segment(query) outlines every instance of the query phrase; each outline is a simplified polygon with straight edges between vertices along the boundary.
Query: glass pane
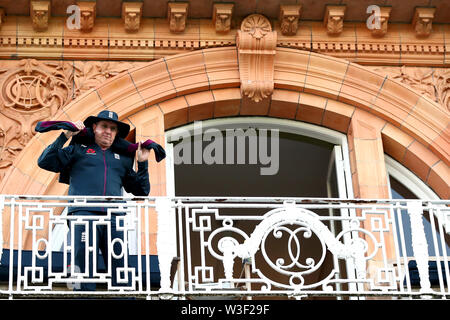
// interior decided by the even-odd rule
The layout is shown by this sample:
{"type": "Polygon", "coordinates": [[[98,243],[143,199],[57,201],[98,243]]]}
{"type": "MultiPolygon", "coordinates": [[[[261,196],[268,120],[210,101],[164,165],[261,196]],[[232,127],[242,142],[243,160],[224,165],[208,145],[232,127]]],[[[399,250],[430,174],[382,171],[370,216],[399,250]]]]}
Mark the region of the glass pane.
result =
{"type": "MultiPolygon", "coordinates": [[[[238,148],[236,138],[234,145],[234,158],[231,164],[226,164],[227,151],[224,146],[223,155],[223,164],[194,164],[194,142],[182,140],[178,144],[190,144],[191,156],[191,163],[175,164],[175,195],[180,196],[229,196],[244,197],[248,196],[263,197],[327,197],[326,179],[327,175],[327,169],[333,146],[332,144],[310,138],[289,133],[279,132],[279,150],[277,156],[273,155],[270,144],[271,140],[268,138],[267,154],[270,161],[263,164],[259,156],[256,163],[250,163],[249,152],[249,139],[246,139],[245,153],[245,164],[238,164],[238,148]],[[275,175],[261,175],[261,167],[279,167],[275,175]]],[[[176,150],[187,150],[182,146],[174,143],[174,157],[178,157],[176,150]]],[[[211,142],[204,140],[202,146],[204,151],[211,142]]],[[[259,130],[256,128],[256,134],[259,139],[259,130]]],[[[225,132],[221,131],[224,137],[225,132]]]]}

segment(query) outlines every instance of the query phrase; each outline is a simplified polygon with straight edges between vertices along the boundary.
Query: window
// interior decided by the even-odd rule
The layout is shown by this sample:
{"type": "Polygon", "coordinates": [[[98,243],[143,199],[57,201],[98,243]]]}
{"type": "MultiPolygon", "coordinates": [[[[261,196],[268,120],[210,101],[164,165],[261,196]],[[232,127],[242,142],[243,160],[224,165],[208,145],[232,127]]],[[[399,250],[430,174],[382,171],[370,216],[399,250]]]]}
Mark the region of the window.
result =
{"type": "MultiPolygon", "coordinates": [[[[167,174],[168,195],[187,197],[231,197],[342,198],[353,197],[346,135],[322,127],[290,120],[256,117],[241,117],[216,119],[198,122],[166,132],[167,174]]],[[[180,232],[189,232],[189,245],[192,265],[213,268],[216,282],[218,274],[223,274],[223,268],[220,261],[205,255],[200,257],[201,242],[206,240],[190,229],[189,219],[180,222],[180,232]]],[[[316,237],[301,237],[301,257],[310,257],[317,261],[323,251],[321,245],[316,237]]],[[[335,268],[332,255],[328,252],[320,268],[307,276],[306,283],[316,283],[335,268]]],[[[290,259],[284,239],[270,239],[270,248],[269,259],[290,259]]],[[[220,214],[245,216],[262,215],[270,210],[263,208],[223,208],[220,214]]],[[[255,221],[250,218],[233,222],[233,227],[243,230],[249,235],[256,227],[255,221]]],[[[267,274],[271,274],[270,268],[264,265],[264,258],[258,253],[255,257],[256,264],[267,274]]],[[[339,210],[313,209],[319,215],[340,215],[339,210]]],[[[222,220],[212,217],[210,224],[213,231],[222,226],[222,220]]],[[[332,232],[339,233],[342,227],[337,223],[327,224],[332,232]]],[[[239,263],[234,265],[234,274],[241,274],[239,263]]],[[[345,273],[345,267],[341,266],[341,271],[345,273]]]]}
{"type": "MultiPolygon", "coordinates": [[[[385,155],[387,169],[389,176],[389,180],[390,194],[392,199],[418,199],[437,200],[440,198],[417,177],[407,169],[391,158],[385,155]]],[[[440,237],[438,223],[442,218],[437,216],[431,218],[429,211],[424,211],[423,223],[428,244],[429,256],[432,257],[436,256],[437,250],[442,256],[442,245],[440,241],[437,241],[437,248],[433,240],[433,228],[430,221],[434,222],[438,240],[440,237]]],[[[406,253],[400,248],[401,254],[402,256],[413,257],[413,249],[411,243],[411,227],[408,214],[407,214],[406,210],[402,210],[402,221],[406,246],[406,253]]],[[[445,240],[445,245],[446,255],[450,255],[450,238],[447,232],[444,236],[445,240]]],[[[400,237],[399,230],[398,231],[397,237],[400,237]]],[[[398,223],[397,217],[396,215],[397,225],[398,223]]]]}
{"type": "Polygon", "coordinates": [[[168,194],[179,196],[289,197],[352,197],[346,136],[328,129],[295,121],[254,117],[250,118],[240,117],[228,119],[218,119],[200,122],[169,131],[167,135],[168,144],[166,146],[168,153],[168,194]]]}

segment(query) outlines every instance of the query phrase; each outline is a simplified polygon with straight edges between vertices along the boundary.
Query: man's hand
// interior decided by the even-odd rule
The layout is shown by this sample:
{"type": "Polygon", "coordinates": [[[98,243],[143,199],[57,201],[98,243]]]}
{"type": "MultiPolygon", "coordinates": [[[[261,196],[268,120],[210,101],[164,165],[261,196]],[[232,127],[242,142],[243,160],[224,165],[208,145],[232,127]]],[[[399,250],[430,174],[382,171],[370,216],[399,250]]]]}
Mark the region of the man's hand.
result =
{"type": "Polygon", "coordinates": [[[79,129],[78,131],[74,131],[66,130],[64,133],[66,137],[68,139],[77,134],[82,130],[85,128],[85,127],[82,121],[78,121],[74,123],[77,128],[79,129]]]}
{"type": "Polygon", "coordinates": [[[141,147],[141,142],[139,142],[137,152],[137,161],[140,162],[147,161],[151,150],[144,148],[141,147]]]}

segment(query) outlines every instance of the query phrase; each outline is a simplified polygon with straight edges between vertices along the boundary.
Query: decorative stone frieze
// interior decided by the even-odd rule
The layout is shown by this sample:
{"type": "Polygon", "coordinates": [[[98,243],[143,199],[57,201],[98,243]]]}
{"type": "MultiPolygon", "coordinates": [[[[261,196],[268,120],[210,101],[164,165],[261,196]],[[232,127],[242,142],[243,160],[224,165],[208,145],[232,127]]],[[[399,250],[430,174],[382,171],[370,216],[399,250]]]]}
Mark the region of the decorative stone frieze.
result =
{"type": "Polygon", "coordinates": [[[401,67],[370,66],[367,68],[376,72],[384,76],[387,76],[408,86],[419,92],[423,95],[428,97],[439,104],[444,110],[450,111],[450,70],[447,68],[412,67],[403,66],[401,67]]]}
{"type": "Polygon", "coordinates": [[[34,134],[33,129],[37,121],[50,118],[63,106],[68,102],[70,95],[69,85],[71,82],[70,73],[64,72],[61,66],[63,62],[57,63],[53,63],[57,65],[52,67],[33,59],[21,60],[14,68],[12,68],[1,75],[0,88],[0,179],[13,162],[15,158],[25,146],[34,134]]]}
{"type": "Polygon", "coordinates": [[[239,69],[242,94],[246,96],[255,102],[259,102],[273,93],[274,85],[273,77],[274,73],[274,61],[277,37],[277,33],[273,31],[269,20],[264,16],[257,14],[253,14],[244,19],[237,33],[236,41],[239,57],[239,69]]]}
{"type": "Polygon", "coordinates": [[[421,37],[427,37],[431,34],[432,28],[432,22],[434,17],[435,9],[436,8],[428,7],[417,7],[415,10],[414,18],[413,19],[412,24],[416,33],[416,36],[421,37]]]}
{"type": "Polygon", "coordinates": [[[280,12],[279,17],[280,25],[280,29],[283,35],[291,36],[297,34],[299,20],[301,12],[301,5],[280,5],[280,12]]]}
{"type": "Polygon", "coordinates": [[[82,1],[76,3],[79,6],[80,10],[80,30],[83,32],[91,32],[93,28],[95,23],[96,11],[96,2],[82,1]]]}
{"type": "Polygon", "coordinates": [[[122,17],[124,24],[124,29],[128,32],[137,32],[139,29],[142,15],[142,11],[143,3],[141,2],[123,2],[122,5],[122,17]]]}
{"type": "Polygon", "coordinates": [[[231,23],[234,5],[235,4],[221,3],[218,3],[214,4],[212,17],[213,23],[215,26],[216,32],[221,33],[227,33],[230,31],[231,27],[231,23]]]}
{"type": "MultiPolygon", "coordinates": [[[[231,25],[230,33],[216,33],[216,26],[211,23],[211,19],[198,19],[190,25],[189,32],[175,33],[169,37],[169,23],[163,19],[147,18],[145,26],[141,23],[139,30],[132,34],[125,30],[123,18],[102,18],[102,23],[96,24],[94,32],[84,32],[65,30],[66,19],[62,17],[52,17],[52,30],[44,33],[33,31],[31,19],[20,18],[20,29],[15,16],[8,16],[0,34],[0,59],[8,59],[12,56],[20,59],[32,56],[41,59],[47,59],[126,60],[151,60],[193,50],[215,47],[235,46],[235,35],[240,25],[231,25]]],[[[444,67],[450,64],[447,36],[447,28],[444,24],[433,27],[433,38],[416,37],[416,33],[411,25],[396,23],[391,23],[393,30],[387,39],[373,37],[366,22],[353,22],[352,27],[345,30],[331,41],[323,21],[309,21],[304,23],[295,35],[279,36],[277,40],[277,47],[283,47],[316,52],[341,58],[354,62],[367,65],[414,65],[444,67]],[[356,32],[349,32],[353,27],[356,32]]],[[[285,23],[281,29],[278,21],[274,22],[281,33],[295,30],[295,19],[292,24],[285,23]]]]}
{"type": "Polygon", "coordinates": [[[324,19],[324,24],[326,28],[329,35],[339,35],[343,30],[344,22],[344,18],[346,7],[345,5],[327,5],[326,7],[324,19]]]}
{"type": "Polygon", "coordinates": [[[90,90],[100,85],[109,79],[125,71],[144,64],[143,62],[80,61],[73,62],[65,61],[40,61],[32,59],[27,59],[4,64],[0,68],[0,180],[22,150],[34,134],[33,128],[37,121],[49,119],[72,100],[90,90]]]}
{"type": "Polygon", "coordinates": [[[31,59],[21,60],[18,68],[8,72],[2,82],[0,94],[3,102],[3,107],[25,112],[36,111],[45,108],[58,108],[65,104],[68,98],[68,91],[67,80],[57,69],[47,70],[37,60],[31,59]]]}
{"type": "Polygon", "coordinates": [[[175,33],[179,33],[184,32],[186,26],[188,7],[188,3],[179,3],[169,2],[168,5],[168,12],[169,28],[171,32],[175,33]]]}
{"type": "Polygon", "coordinates": [[[33,29],[36,31],[46,31],[48,28],[49,19],[51,14],[51,8],[50,1],[30,1],[30,14],[32,22],[33,29]]]}

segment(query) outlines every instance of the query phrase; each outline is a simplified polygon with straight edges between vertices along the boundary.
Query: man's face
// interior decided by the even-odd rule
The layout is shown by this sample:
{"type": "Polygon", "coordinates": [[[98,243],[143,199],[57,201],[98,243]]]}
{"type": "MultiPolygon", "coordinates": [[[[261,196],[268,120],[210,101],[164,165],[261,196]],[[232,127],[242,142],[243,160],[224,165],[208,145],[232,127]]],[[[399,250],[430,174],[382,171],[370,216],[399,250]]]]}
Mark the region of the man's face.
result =
{"type": "Polygon", "coordinates": [[[112,144],[117,134],[118,130],[117,124],[111,121],[106,120],[102,120],[92,125],[95,137],[95,142],[102,148],[109,148],[112,144]]]}

